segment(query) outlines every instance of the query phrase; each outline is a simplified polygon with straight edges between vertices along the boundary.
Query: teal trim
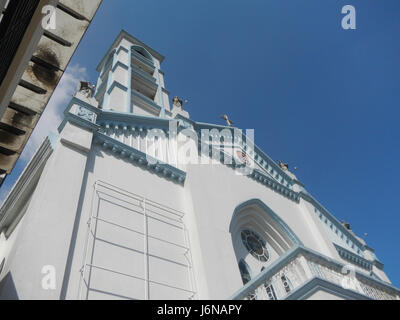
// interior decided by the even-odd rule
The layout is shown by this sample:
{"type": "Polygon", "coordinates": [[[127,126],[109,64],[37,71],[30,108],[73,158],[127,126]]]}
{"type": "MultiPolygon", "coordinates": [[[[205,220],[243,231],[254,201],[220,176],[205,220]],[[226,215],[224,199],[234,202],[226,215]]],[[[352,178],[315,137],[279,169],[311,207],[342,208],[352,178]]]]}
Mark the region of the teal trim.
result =
{"type": "Polygon", "coordinates": [[[118,61],[113,65],[112,69],[112,72],[116,72],[115,71],[117,67],[121,67],[126,70],[129,70],[130,69],[129,66],[120,61],[118,61]]]}
{"type": "Polygon", "coordinates": [[[97,123],[101,125],[111,124],[121,127],[127,126],[132,127],[140,126],[148,128],[158,128],[163,129],[167,131],[169,128],[169,124],[170,120],[166,119],[135,115],[122,113],[111,111],[104,111],[99,115],[97,119],[97,123]]]}
{"type": "Polygon", "coordinates": [[[132,69],[134,73],[144,78],[148,81],[152,83],[156,84],[157,82],[156,78],[155,78],[145,71],[137,67],[133,64],[131,62],[131,69],[132,69]]]}
{"type": "Polygon", "coordinates": [[[340,223],[337,219],[314,198],[309,194],[308,193],[300,192],[299,195],[300,197],[310,203],[318,210],[324,214],[324,216],[328,218],[330,222],[332,222],[338,230],[339,230],[359,248],[364,252],[365,248],[363,244],[340,223]]]}
{"type": "MultiPolygon", "coordinates": [[[[112,85],[113,81],[113,72],[111,69],[110,72],[108,74],[106,91],[105,93],[103,107],[105,109],[109,109],[109,102],[110,96],[109,98],[110,93],[110,89],[112,85]]],[[[114,48],[112,62],[112,66],[114,66],[116,62],[116,51],[114,48]]]]}
{"type": "Polygon", "coordinates": [[[333,283],[327,281],[318,277],[314,277],[302,286],[293,292],[284,299],[287,300],[304,300],[308,298],[319,291],[323,291],[342,298],[346,300],[373,300],[373,299],[352,290],[346,289],[333,283]]]}
{"type": "Polygon", "coordinates": [[[350,251],[334,243],[334,245],[338,253],[343,259],[348,261],[359,266],[364,269],[371,271],[372,269],[372,263],[369,261],[350,251]]]}
{"type": "Polygon", "coordinates": [[[157,81],[153,81],[145,76],[141,73],[136,70],[141,70],[137,68],[132,68],[131,71],[132,69],[131,75],[135,75],[135,77],[140,78],[146,85],[155,89],[158,90],[158,86],[156,82],[157,81]]]}
{"type": "Polygon", "coordinates": [[[102,146],[105,151],[111,150],[113,154],[118,156],[123,159],[127,159],[128,161],[135,162],[139,165],[146,169],[154,172],[164,177],[176,182],[180,183],[184,183],[187,174],[183,171],[170,165],[160,161],[132,147],[114,139],[106,135],[99,132],[95,132],[94,143],[102,146]],[[156,164],[149,164],[148,159],[152,160],[151,162],[156,164]]]}
{"type": "Polygon", "coordinates": [[[371,263],[374,263],[372,264],[378,268],[378,269],[383,270],[384,268],[384,264],[378,260],[376,259],[371,263]]]}
{"type": "Polygon", "coordinates": [[[119,54],[120,51],[125,51],[123,52],[129,53],[129,49],[125,48],[124,46],[120,45],[118,48],[116,53],[119,54]]]}
{"type": "Polygon", "coordinates": [[[137,46],[132,46],[132,51],[131,49],[132,54],[132,58],[133,57],[138,60],[145,64],[149,67],[153,69],[155,69],[154,63],[152,59],[154,58],[152,58],[150,59],[143,56],[138,53],[134,50],[134,47],[139,48],[141,48],[147,52],[143,47],[137,46]]]}
{"type": "Polygon", "coordinates": [[[256,206],[262,210],[266,214],[275,222],[288,237],[292,241],[294,245],[302,245],[301,241],[291,229],[275,212],[262,201],[259,199],[252,199],[242,203],[235,208],[228,231],[232,233],[234,225],[238,215],[244,210],[249,207],[256,206]]]}
{"type": "Polygon", "coordinates": [[[108,89],[107,92],[109,96],[115,87],[116,87],[126,92],[128,91],[128,88],[119,82],[117,81],[113,81],[111,85],[108,89]]]}
{"type": "MultiPolygon", "coordinates": [[[[253,148],[254,152],[254,160],[259,166],[263,168],[272,175],[275,180],[277,180],[277,176],[283,177],[283,183],[282,180],[278,182],[288,185],[290,187],[292,187],[294,183],[293,179],[284,171],[280,167],[280,166],[267,155],[253,142],[251,144],[253,148]]],[[[232,131],[232,136],[234,136],[234,130],[238,128],[234,128],[227,126],[217,125],[206,123],[196,122],[195,129],[196,131],[200,131],[203,129],[207,129],[211,130],[216,128],[219,129],[227,129],[232,131]]],[[[243,146],[245,150],[247,149],[248,141],[250,141],[246,135],[242,131],[241,140],[244,144],[243,146]]]]}
{"type": "Polygon", "coordinates": [[[84,107],[91,111],[97,115],[101,114],[102,110],[101,110],[86,102],[77,98],[78,97],[72,97],[72,98],[68,106],[68,107],[64,113],[65,114],[70,111],[68,110],[75,104],[79,106],[84,107]]]}
{"type": "Polygon", "coordinates": [[[87,129],[94,131],[96,131],[100,129],[100,126],[99,126],[80,117],[72,113],[67,113],[69,114],[66,114],[62,123],[61,124],[58,129],[60,133],[61,133],[67,122],[70,122],[87,129]]]}
{"type": "Polygon", "coordinates": [[[293,247],[287,252],[277,260],[273,262],[270,266],[255,277],[229,298],[229,300],[239,300],[243,299],[250,293],[254,292],[258,287],[264,283],[266,279],[271,278],[275,274],[281,270],[290,260],[295,258],[299,252],[300,247],[293,247]]]}
{"type": "Polygon", "coordinates": [[[158,87],[157,88],[157,93],[159,100],[161,104],[161,109],[160,116],[161,118],[165,118],[165,107],[163,97],[161,84],[159,72],[158,68],[156,69],[157,83],[158,87]]]}
{"type": "Polygon", "coordinates": [[[154,59],[152,55],[142,46],[135,44],[130,48],[136,51],[136,50],[140,52],[139,54],[143,54],[141,56],[141,58],[147,59],[150,62],[154,64],[154,59]]]}
{"type": "Polygon", "coordinates": [[[133,89],[132,90],[132,98],[134,97],[139,98],[143,102],[149,106],[149,107],[154,109],[154,111],[160,113],[162,109],[162,108],[153,101],[147,97],[137,91],[133,89]]]}
{"type": "Polygon", "coordinates": [[[276,179],[272,178],[268,175],[265,174],[259,170],[258,169],[254,169],[252,173],[248,176],[250,177],[254,180],[268,187],[274,191],[279,193],[283,196],[289,199],[298,203],[299,201],[299,194],[287,187],[278,182],[277,181],[276,179]]]}
{"type": "Polygon", "coordinates": [[[132,130],[146,131],[147,129],[165,127],[165,131],[168,131],[169,125],[169,120],[157,118],[138,116],[131,114],[121,113],[101,110],[75,97],[73,97],[64,113],[64,119],[59,128],[60,133],[68,121],[74,124],[90,130],[94,132],[94,140],[97,144],[101,144],[106,151],[111,150],[115,155],[133,162],[135,162],[143,168],[154,172],[160,176],[180,184],[184,184],[186,177],[186,173],[181,170],[154,158],[132,147],[114,139],[100,132],[101,128],[100,123],[106,126],[113,122],[113,127],[118,126],[128,129],[128,127],[132,130]],[[79,108],[84,108],[88,113],[93,115],[92,119],[97,123],[89,121],[89,117],[79,116],[79,108]],[[77,106],[77,115],[71,112],[72,106],[77,106]],[[119,120],[125,120],[122,127],[119,120]],[[128,124],[126,120],[131,120],[136,122],[134,124],[128,121],[128,124]],[[116,126],[113,121],[117,122],[116,126]],[[150,158],[151,162],[147,162],[150,158]]]}
{"type": "Polygon", "coordinates": [[[125,39],[130,42],[138,45],[141,46],[147,50],[154,57],[162,63],[164,59],[164,56],[149,46],[145,44],[138,39],[133,36],[126,31],[122,29],[114,41],[109,48],[106,55],[104,56],[98,65],[96,69],[98,71],[100,71],[101,66],[103,65],[105,60],[110,52],[120,43],[122,39],[125,39]]]}
{"type": "MultiPolygon", "coordinates": [[[[267,280],[280,271],[285,266],[293,260],[300,254],[312,260],[321,261],[326,265],[342,270],[345,265],[342,263],[332,259],[312,250],[299,245],[292,248],[277,260],[273,262],[271,266],[266,269],[257,276],[250,282],[237,291],[237,292],[229,298],[232,300],[240,300],[245,298],[248,294],[253,292],[267,280]]],[[[392,294],[400,295],[399,289],[387,283],[355,270],[356,277],[361,278],[383,288],[392,294]]],[[[292,295],[297,291],[301,290],[301,287],[295,291],[288,297],[296,297],[292,295]]],[[[318,277],[313,277],[310,281],[303,285],[302,287],[306,286],[309,282],[318,277]]]]}
{"type": "Polygon", "coordinates": [[[132,71],[131,54],[132,50],[128,50],[128,57],[129,61],[128,72],[128,89],[126,97],[126,112],[129,113],[133,111],[132,104],[132,71]]]}

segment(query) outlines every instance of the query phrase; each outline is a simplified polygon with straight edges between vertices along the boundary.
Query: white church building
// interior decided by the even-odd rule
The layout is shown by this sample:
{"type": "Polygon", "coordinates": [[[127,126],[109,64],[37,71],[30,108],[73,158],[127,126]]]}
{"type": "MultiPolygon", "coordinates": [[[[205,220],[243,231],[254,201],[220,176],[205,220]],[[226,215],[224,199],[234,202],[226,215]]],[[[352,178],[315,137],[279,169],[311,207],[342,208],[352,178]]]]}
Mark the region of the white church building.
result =
{"type": "Polygon", "coordinates": [[[226,116],[227,126],[197,122],[191,119],[180,98],[172,98],[166,88],[161,67],[164,56],[122,30],[98,66],[99,77],[96,87],[84,82],[65,110],[65,116],[58,133],[45,140],[15,185],[0,210],[0,299],[241,299],[273,300],[298,299],[400,299],[400,290],[392,286],[372,248],[353,232],[348,224],[340,222],[313,197],[285,164],[275,162],[254,143],[254,131],[243,132],[233,126],[226,116]]]}

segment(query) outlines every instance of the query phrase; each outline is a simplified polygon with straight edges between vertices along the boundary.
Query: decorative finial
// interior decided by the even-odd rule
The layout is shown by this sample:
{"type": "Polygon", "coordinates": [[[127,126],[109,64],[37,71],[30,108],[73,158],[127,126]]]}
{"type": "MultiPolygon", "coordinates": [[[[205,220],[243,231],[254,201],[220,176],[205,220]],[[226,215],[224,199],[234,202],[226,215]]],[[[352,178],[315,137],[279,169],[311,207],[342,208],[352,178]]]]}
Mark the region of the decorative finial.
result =
{"type": "Polygon", "coordinates": [[[347,230],[351,230],[351,228],[350,224],[343,220],[342,223],[342,224],[347,230]]]}
{"type": "Polygon", "coordinates": [[[182,108],[183,105],[183,101],[177,96],[175,96],[172,101],[174,106],[178,108],[182,108]]]}
{"type": "MultiPolygon", "coordinates": [[[[285,163],[287,164],[284,163],[280,160],[278,160],[278,163],[281,169],[285,171],[288,171],[289,169],[289,164],[285,163]]],[[[296,167],[295,169],[297,169],[296,167]]]]}
{"type": "Polygon", "coordinates": [[[84,81],[80,81],[80,83],[78,91],[86,97],[88,98],[92,98],[94,94],[94,90],[95,86],[90,84],[90,82],[84,81]]]}
{"type": "Polygon", "coordinates": [[[221,119],[225,120],[228,126],[232,127],[234,123],[235,122],[231,121],[227,115],[223,115],[222,117],[221,115],[221,119]]]}

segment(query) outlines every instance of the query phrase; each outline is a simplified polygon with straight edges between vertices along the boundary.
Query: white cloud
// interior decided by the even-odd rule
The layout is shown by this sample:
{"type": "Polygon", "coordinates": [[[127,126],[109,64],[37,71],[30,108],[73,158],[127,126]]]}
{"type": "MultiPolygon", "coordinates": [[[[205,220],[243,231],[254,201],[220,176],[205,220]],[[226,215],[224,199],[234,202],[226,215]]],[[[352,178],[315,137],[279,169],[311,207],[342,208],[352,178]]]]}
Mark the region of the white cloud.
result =
{"type": "Polygon", "coordinates": [[[17,163],[18,167],[8,176],[0,190],[0,204],[4,201],[17,179],[31,159],[36,151],[47,136],[52,132],[57,132],[57,129],[63,118],[63,113],[69,102],[72,96],[77,90],[79,81],[89,79],[86,68],[80,67],[77,63],[67,68],[51,98],[41,118],[27,143],[25,148],[22,153],[20,158],[17,163]]]}

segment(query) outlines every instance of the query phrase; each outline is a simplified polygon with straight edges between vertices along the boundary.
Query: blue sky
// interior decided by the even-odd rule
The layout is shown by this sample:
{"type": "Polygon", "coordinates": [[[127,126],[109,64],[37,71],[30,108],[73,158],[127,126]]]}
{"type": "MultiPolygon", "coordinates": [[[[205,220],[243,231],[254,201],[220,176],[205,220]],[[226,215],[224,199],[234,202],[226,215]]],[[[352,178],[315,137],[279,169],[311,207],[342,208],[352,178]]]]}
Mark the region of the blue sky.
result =
{"type": "Polygon", "coordinates": [[[220,114],[228,114],[239,128],[255,128],[255,142],[274,160],[281,159],[300,169],[295,173],[314,196],[340,220],[347,220],[358,235],[368,234],[367,243],[375,249],[378,257],[385,265],[385,270],[395,285],[400,286],[399,214],[397,189],[399,178],[398,166],[400,131],[398,126],[400,99],[400,43],[398,39],[400,28],[400,2],[396,0],[296,0],[251,0],[247,1],[219,0],[105,0],[76,53],[39,126],[16,169],[2,189],[0,199],[4,197],[39,141],[51,127],[53,131],[79,78],[97,81],[96,66],[120,30],[124,29],[166,56],[162,68],[166,75],[166,85],[172,96],[178,95],[191,100],[187,107],[193,120],[222,124],[220,114]],[[354,5],[357,13],[357,29],[344,31],[341,27],[341,8],[347,4],[354,5]]]}

